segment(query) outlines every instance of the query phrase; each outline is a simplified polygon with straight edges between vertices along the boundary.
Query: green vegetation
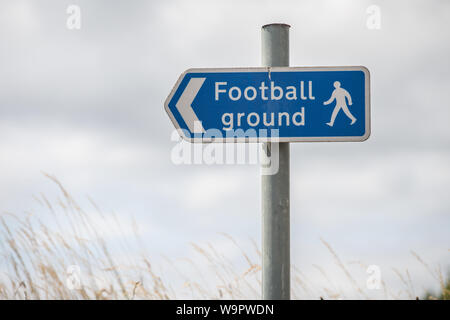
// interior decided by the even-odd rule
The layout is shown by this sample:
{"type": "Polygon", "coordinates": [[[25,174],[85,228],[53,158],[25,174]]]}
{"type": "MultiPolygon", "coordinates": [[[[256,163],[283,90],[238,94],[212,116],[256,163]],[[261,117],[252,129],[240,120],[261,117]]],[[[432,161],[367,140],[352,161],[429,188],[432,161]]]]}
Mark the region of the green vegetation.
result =
{"type": "Polygon", "coordinates": [[[423,298],[423,299],[430,300],[450,300],[450,275],[448,278],[447,276],[447,281],[445,282],[442,280],[443,285],[441,285],[441,290],[438,294],[434,294],[431,292],[426,292],[423,298]]]}

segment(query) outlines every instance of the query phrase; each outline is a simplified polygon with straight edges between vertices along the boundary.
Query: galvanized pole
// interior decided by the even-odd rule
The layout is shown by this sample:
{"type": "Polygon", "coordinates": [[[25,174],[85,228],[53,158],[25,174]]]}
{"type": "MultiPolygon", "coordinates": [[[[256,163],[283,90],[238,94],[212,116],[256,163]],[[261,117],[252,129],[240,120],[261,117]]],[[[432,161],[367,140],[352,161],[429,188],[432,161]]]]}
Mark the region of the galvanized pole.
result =
{"type": "MultiPolygon", "coordinates": [[[[279,166],[278,173],[271,175],[262,175],[262,295],[263,299],[290,300],[290,186],[290,151],[288,142],[279,143],[278,154],[275,149],[271,150],[269,143],[263,143],[265,156],[273,158],[278,156],[279,166]],[[274,154],[270,154],[272,150],[274,154]]],[[[262,65],[268,67],[282,67],[289,66],[289,25],[283,24],[270,24],[262,26],[262,65]]]]}

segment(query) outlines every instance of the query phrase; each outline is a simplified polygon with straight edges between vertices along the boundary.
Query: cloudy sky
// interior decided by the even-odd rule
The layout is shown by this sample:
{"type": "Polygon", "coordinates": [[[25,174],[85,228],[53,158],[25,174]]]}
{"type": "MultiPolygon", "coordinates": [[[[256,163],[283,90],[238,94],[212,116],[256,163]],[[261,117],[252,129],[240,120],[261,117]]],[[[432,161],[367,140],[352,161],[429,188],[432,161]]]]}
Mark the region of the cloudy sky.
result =
{"type": "Polygon", "coordinates": [[[240,252],[219,233],[229,234],[245,247],[261,239],[260,172],[257,165],[175,165],[171,159],[173,126],[164,110],[163,103],[181,72],[191,67],[237,67],[260,66],[260,27],[268,22],[290,23],[291,66],[327,66],[364,65],[371,71],[372,117],[372,136],[364,143],[297,143],[291,145],[291,241],[292,262],[311,276],[311,282],[319,284],[319,276],[311,267],[316,264],[332,273],[336,283],[346,282],[333,260],[320,238],[330,243],[344,261],[357,261],[380,266],[384,278],[397,292],[403,288],[390,269],[409,270],[421,294],[421,287],[436,287],[436,282],[411,254],[412,249],[432,266],[447,270],[450,264],[450,125],[450,1],[244,1],[105,1],[2,0],[0,15],[0,210],[20,214],[38,208],[32,196],[44,192],[49,199],[56,199],[60,192],[41,172],[53,174],[82,203],[89,194],[106,212],[116,212],[125,224],[131,215],[137,220],[148,248],[157,257],[163,254],[174,259],[191,256],[190,242],[211,243],[232,259],[239,260],[240,252]],[[69,16],[66,12],[68,5],[78,5],[81,10],[81,30],[69,30],[66,23],[69,16]],[[380,29],[368,29],[366,8],[374,4],[380,7],[380,29]]]}

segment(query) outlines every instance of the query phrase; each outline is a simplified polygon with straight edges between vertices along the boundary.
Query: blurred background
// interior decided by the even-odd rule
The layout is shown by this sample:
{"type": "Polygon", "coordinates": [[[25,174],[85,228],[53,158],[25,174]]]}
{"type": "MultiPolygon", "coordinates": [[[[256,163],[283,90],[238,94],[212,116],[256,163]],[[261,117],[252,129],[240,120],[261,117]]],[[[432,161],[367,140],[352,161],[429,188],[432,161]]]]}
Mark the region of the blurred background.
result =
{"type": "MultiPolygon", "coordinates": [[[[104,216],[95,218],[100,236],[114,249],[120,241],[139,235],[139,245],[131,245],[126,251],[131,258],[145,247],[152,265],[180,297],[191,297],[185,281],[172,267],[182,269],[192,281],[204,281],[215,290],[216,276],[209,261],[200,259],[195,246],[211,246],[231,263],[239,275],[249,267],[241,251],[247,252],[258,263],[257,247],[261,240],[260,171],[258,165],[179,165],[172,163],[171,154],[177,143],[171,139],[173,126],[164,110],[163,103],[181,73],[191,67],[237,67],[260,66],[260,27],[266,23],[281,22],[290,24],[291,66],[328,66],[365,65],[371,72],[372,135],[365,143],[291,143],[291,261],[307,280],[310,290],[299,290],[297,297],[315,299],[328,293],[320,288],[332,287],[341,293],[334,298],[360,298],[355,282],[370,298],[422,296],[426,290],[439,290],[439,274],[446,276],[450,263],[450,89],[450,2],[444,0],[422,1],[203,1],[2,0],[0,16],[0,213],[22,218],[43,213],[42,196],[56,204],[61,196],[61,189],[42,172],[55,176],[87,212],[95,211],[90,198],[101,208],[104,216]],[[379,266],[381,278],[392,294],[366,287],[368,265],[379,266]],[[80,9],[80,27],[69,28],[73,11],[67,11],[73,5],[80,9]],[[350,280],[326,244],[332,247],[355,281],[350,280]]],[[[113,261],[122,261],[121,253],[112,248],[113,261]]],[[[52,225],[54,217],[42,217],[44,224],[52,225]]],[[[75,257],[63,262],[72,265],[81,264],[75,257]]],[[[1,269],[6,275],[9,267],[4,262],[1,269]]],[[[9,248],[2,248],[4,257],[10,254],[9,248]]],[[[14,218],[8,226],[14,230],[14,218]]]]}

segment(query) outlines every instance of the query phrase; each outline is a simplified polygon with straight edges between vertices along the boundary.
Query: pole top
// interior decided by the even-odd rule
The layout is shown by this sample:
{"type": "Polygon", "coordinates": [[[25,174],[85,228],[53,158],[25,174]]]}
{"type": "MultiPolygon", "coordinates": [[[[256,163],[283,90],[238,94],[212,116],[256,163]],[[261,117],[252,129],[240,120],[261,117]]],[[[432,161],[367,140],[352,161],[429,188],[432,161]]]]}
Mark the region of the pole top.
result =
{"type": "Polygon", "coordinates": [[[265,29],[267,27],[274,26],[278,26],[290,28],[291,26],[289,24],[281,23],[269,23],[271,24],[266,24],[262,26],[262,29],[265,29]]]}

